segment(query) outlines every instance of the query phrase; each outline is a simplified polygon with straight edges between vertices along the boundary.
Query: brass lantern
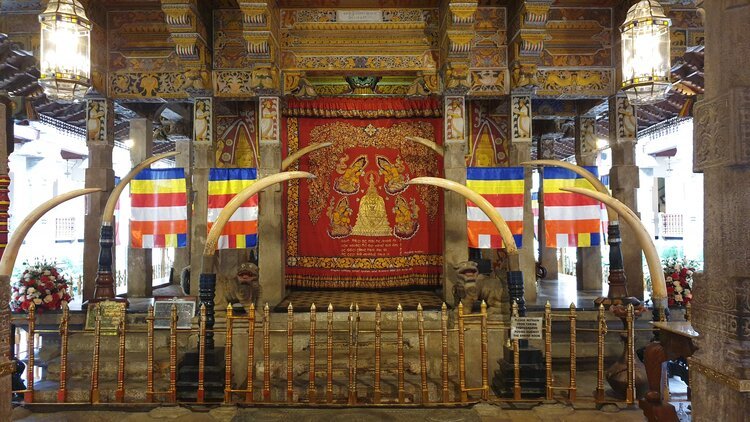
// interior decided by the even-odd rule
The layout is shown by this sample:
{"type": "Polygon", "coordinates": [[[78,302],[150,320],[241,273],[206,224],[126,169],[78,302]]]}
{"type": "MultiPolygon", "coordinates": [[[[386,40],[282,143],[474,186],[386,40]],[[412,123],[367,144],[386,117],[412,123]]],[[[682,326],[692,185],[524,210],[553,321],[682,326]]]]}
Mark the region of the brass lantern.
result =
{"type": "Polygon", "coordinates": [[[41,41],[40,82],[48,96],[54,99],[66,101],[76,101],[82,99],[90,84],[90,36],[91,24],[78,0],[50,0],[45,11],[39,15],[41,26],[41,41]]]}
{"type": "Polygon", "coordinates": [[[648,104],[657,102],[664,99],[670,87],[670,33],[669,29],[671,22],[665,15],[662,6],[655,0],[641,0],[628,10],[625,22],[620,28],[621,34],[622,68],[622,89],[632,104],[648,104]]]}

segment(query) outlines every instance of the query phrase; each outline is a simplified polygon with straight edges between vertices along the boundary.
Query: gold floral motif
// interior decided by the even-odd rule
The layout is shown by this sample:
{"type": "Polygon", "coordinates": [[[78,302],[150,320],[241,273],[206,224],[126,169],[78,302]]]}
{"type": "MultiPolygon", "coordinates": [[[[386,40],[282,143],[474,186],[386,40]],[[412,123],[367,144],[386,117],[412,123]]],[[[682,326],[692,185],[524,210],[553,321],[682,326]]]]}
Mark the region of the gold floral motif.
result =
{"type": "MultiPolygon", "coordinates": [[[[427,147],[407,140],[407,136],[417,136],[434,140],[434,127],[426,122],[399,122],[390,127],[380,127],[376,134],[371,137],[364,133],[361,128],[341,121],[316,126],[310,133],[310,138],[323,142],[332,142],[332,146],[323,150],[315,151],[309,154],[310,166],[317,169],[317,178],[309,181],[310,196],[308,201],[310,221],[315,224],[328,204],[326,199],[330,197],[331,189],[330,176],[335,170],[337,163],[329,158],[333,156],[342,156],[347,149],[359,147],[393,148],[399,150],[400,155],[413,174],[422,175],[438,175],[439,170],[437,161],[427,147]]],[[[416,189],[426,209],[427,215],[431,221],[435,221],[438,209],[439,195],[437,188],[420,185],[416,189]]],[[[295,152],[290,141],[289,150],[290,154],[295,152]]]]}

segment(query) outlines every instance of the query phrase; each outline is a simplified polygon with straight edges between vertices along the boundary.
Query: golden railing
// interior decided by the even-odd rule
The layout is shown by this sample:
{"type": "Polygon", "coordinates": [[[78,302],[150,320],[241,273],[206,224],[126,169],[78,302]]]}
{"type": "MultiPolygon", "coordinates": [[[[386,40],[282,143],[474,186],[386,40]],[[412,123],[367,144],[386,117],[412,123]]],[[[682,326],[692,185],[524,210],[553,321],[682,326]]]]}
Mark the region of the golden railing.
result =
{"type": "MultiPolygon", "coordinates": [[[[265,305],[260,315],[252,305],[245,315],[236,315],[231,305],[227,307],[226,320],[225,335],[223,403],[273,403],[271,362],[282,358],[271,353],[272,338],[286,341],[285,363],[286,371],[285,384],[281,392],[285,404],[344,404],[348,405],[407,404],[438,405],[469,403],[479,400],[525,401],[562,399],[554,393],[562,390],[564,402],[585,401],[577,395],[577,332],[595,332],[597,340],[597,380],[593,400],[599,403],[618,401],[604,394],[605,340],[609,333],[624,333],[626,341],[627,385],[626,404],[635,403],[635,332],[652,330],[635,328],[635,310],[628,306],[624,330],[609,328],[603,306],[598,309],[595,328],[578,327],[578,313],[572,304],[568,312],[553,312],[548,302],[543,317],[544,364],[546,373],[546,394],[536,399],[526,397],[522,387],[519,339],[511,339],[513,374],[512,394],[507,397],[490,397],[489,378],[489,331],[508,330],[508,325],[498,321],[488,321],[487,308],[483,303],[478,314],[466,314],[461,303],[457,308],[452,322],[445,303],[439,311],[439,328],[429,329],[425,327],[424,311],[420,305],[406,327],[404,310],[398,305],[395,321],[384,321],[380,305],[376,307],[373,320],[363,322],[358,305],[352,305],[348,311],[345,328],[335,323],[334,306],[327,306],[325,318],[320,317],[314,304],[309,310],[309,324],[300,324],[291,305],[287,308],[286,328],[272,328],[269,305],[265,305]],[[569,322],[569,381],[567,386],[556,385],[552,353],[553,325],[554,320],[569,322]],[[408,400],[405,385],[405,336],[416,337],[418,344],[419,377],[413,400],[408,400]],[[295,336],[308,339],[306,388],[307,396],[300,398],[295,395],[295,336]],[[337,335],[346,337],[348,376],[335,380],[346,386],[346,395],[334,395],[334,339],[337,335]],[[232,376],[236,359],[232,352],[236,334],[247,338],[248,344],[246,353],[247,377],[244,388],[233,388],[232,376]],[[371,389],[363,393],[358,390],[359,379],[364,372],[358,356],[364,352],[374,354],[371,389]],[[396,386],[394,395],[388,398],[382,387],[386,357],[395,358],[396,376],[390,382],[396,386]],[[481,363],[481,386],[468,386],[466,359],[481,363]],[[430,400],[428,362],[439,362],[439,374],[436,399],[430,400]],[[263,362],[262,386],[259,401],[255,398],[256,362],[263,362]],[[480,346],[470,357],[466,347],[466,334],[479,337],[480,346]],[[396,344],[395,356],[384,356],[383,341],[396,344]],[[440,346],[426,347],[427,334],[438,336],[440,346]],[[318,361],[318,346],[325,349],[325,364],[318,361]],[[372,323],[373,328],[361,329],[362,322],[372,323]],[[325,376],[317,376],[317,370],[325,366],[325,376]],[[451,368],[449,362],[458,362],[458,368],[451,368]],[[235,326],[237,321],[243,321],[243,327],[235,326]]],[[[27,388],[13,393],[22,393],[24,403],[35,403],[35,339],[41,334],[60,334],[60,376],[56,399],[57,403],[69,403],[69,347],[71,335],[93,335],[89,403],[100,403],[100,362],[102,336],[117,336],[117,375],[115,381],[114,402],[126,403],[125,350],[126,336],[147,336],[146,357],[147,365],[145,402],[177,402],[178,335],[190,335],[198,339],[198,366],[196,402],[206,402],[205,378],[207,347],[206,309],[201,305],[197,327],[178,330],[176,308],[164,319],[169,321],[168,339],[169,353],[168,363],[157,361],[154,346],[156,317],[152,306],[146,317],[146,329],[129,326],[123,309],[115,332],[102,333],[101,315],[97,315],[94,331],[70,329],[70,313],[67,306],[63,307],[57,331],[36,329],[38,315],[32,305],[25,319],[13,323],[26,323],[27,366],[26,370],[27,388]],[[167,389],[156,391],[154,367],[168,365],[167,389]]],[[[514,303],[511,314],[518,316],[518,308],[514,303]]],[[[691,317],[688,305],[686,319],[691,317]]],[[[128,388],[143,388],[128,384],[128,388]]]]}

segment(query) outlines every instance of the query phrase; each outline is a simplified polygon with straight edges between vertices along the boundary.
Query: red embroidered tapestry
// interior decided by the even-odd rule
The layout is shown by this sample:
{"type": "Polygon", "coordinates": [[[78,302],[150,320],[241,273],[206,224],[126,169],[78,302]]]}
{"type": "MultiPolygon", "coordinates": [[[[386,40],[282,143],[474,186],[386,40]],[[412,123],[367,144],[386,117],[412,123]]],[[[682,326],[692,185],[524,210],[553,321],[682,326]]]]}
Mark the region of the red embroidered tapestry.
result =
{"type": "Polygon", "coordinates": [[[329,142],[334,145],[309,153],[294,168],[315,174],[317,179],[290,182],[285,188],[287,249],[286,254],[286,282],[288,286],[323,288],[388,288],[418,286],[440,286],[442,267],[442,193],[435,187],[406,185],[407,181],[418,176],[442,176],[442,157],[423,145],[407,140],[406,136],[419,136],[442,144],[442,119],[431,117],[440,113],[437,101],[393,100],[372,101],[348,98],[343,106],[327,99],[308,101],[292,100],[288,106],[282,129],[285,153],[289,155],[311,144],[329,142]]]}

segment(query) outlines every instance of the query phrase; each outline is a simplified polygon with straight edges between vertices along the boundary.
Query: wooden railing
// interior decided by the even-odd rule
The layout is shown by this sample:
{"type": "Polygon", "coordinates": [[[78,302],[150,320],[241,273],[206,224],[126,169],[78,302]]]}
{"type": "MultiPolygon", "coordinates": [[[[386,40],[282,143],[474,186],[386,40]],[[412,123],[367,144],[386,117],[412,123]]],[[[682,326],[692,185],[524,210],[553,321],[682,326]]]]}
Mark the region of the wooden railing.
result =
{"type": "MultiPolygon", "coordinates": [[[[364,321],[357,305],[351,305],[345,321],[334,319],[334,308],[329,304],[322,319],[314,305],[304,311],[310,318],[295,318],[295,310],[290,303],[286,315],[286,328],[280,328],[279,321],[273,326],[268,304],[259,313],[251,306],[246,315],[235,315],[232,305],[227,308],[225,329],[216,331],[225,335],[223,403],[282,403],[286,405],[336,404],[357,406],[387,404],[456,405],[488,400],[513,402],[530,400],[522,387],[521,352],[518,339],[509,340],[512,356],[513,375],[512,394],[508,397],[497,397],[489,393],[489,330],[509,330],[508,325],[498,321],[489,322],[486,305],[482,304],[479,314],[465,313],[463,305],[456,307],[453,323],[449,324],[450,313],[445,303],[432,321],[434,328],[426,328],[423,310],[420,305],[407,322],[400,304],[395,312],[395,319],[384,319],[379,304],[369,321],[364,321]],[[419,365],[411,365],[411,374],[418,375],[413,398],[408,398],[405,386],[405,339],[417,337],[419,365]],[[232,353],[236,336],[247,339],[248,345],[242,356],[247,366],[247,377],[242,388],[234,388],[233,375],[239,371],[236,364],[240,359],[232,353]],[[303,365],[307,366],[306,388],[295,388],[295,354],[307,353],[303,365]],[[346,351],[348,358],[345,379],[334,370],[334,354],[346,351]],[[363,375],[371,371],[358,360],[365,354],[374,355],[372,373],[365,379],[363,375]],[[467,360],[482,368],[480,376],[467,377],[467,360]],[[286,369],[285,379],[279,380],[279,374],[272,375],[272,362],[286,369]],[[479,347],[466,348],[466,335],[479,340],[479,347]],[[384,372],[385,362],[395,362],[396,374],[384,372]],[[295,345],[295,338],[306,340],[307,351],[295,345]],[[346,386],[343,394],[334,392],[334,382],[346,386]],[[426,335],[440,338],[426,348],[426,335]],[[386,391],[382,388],[384,380],[397,388],[386,391]],[[428,382],[438,387],[431,399],[428,382]],[[346,349],[334,348],[334,343],[340,344],[343,336],[346,349]],[[286,349],[278,347],[271,353],[271,344],[280,345],[286,342],[286,349]],[[472,380],[481,380],[481,385],[467,385],[472,380]],[[438,376],[429,377],[431,365],[438,376]],[[384,344],[395,345],[395,353],[392,347],[383,348],[384,344]],[[257,362],[263,362],[262,369],[256,369],[257,362]],[[371,386],[365,391],[359,390],[362,385],[371,386]],[[438,362],[439,369],[427,362],[438,362]],[[324,350],[324,361],[318,354],[324,350]],[[323,367],[326,375],[318,375],[323,367]]],[[[68,396],[68,346],[73,335],[93,336],[92,349],[89,403],[101,403],[100,387],[101,343],[103,337],[117,336],[117,377],[106,381],[117,383],[113,402],[126,402],[125,389],[143,387],[126,385],[125,336],[146,336],[146,357],[147,366],[145,403],[177,402],[178,336],[191,336],[198,339],[198,364],[196,396],[198,404],[206,401],[206,356],[212,353],[206,346],[206,308],[201,306],[197,323],[188,329],[177,328],[177,310],[173,305],[171,315],[164,318],[155,316],[152,306],[146,317],[146,328],[129,327],[123,310],[116,330],[104,333],[100,326],[103,316],[97,315],[94,330],[71,329],[69,308],[64,307],[57,330],[40,330],[36,328],[37,316],[33,305],[25,318],[13,321],[17,325],[26,325],[26,336],[15,340],[26,344],[27,369],[27,388],[20,391],[23,403],[35,403],[35,370],[34,351],[40,334],[60,334],[60,378],[56,399],[58,403],[72,403],[68,396]],[[157,361],[155,350],[155,321],[169,320],[168,340],[169,354],[168,361],[157,361]],[[155,371],[156,367],[169,368],[160,391],[156,388],[155,371]]],[[[604,394],[604,364],[606,335],[618,332],[625,340],[625,357],[627,365],[627,404],[635,403],[635,341],[634,308],[628,306],[624,329],[609,329],[603,306],[599,308],[594,329],[577,326],[579,316],[573,304],[567,312],[553,312],[548,302],[543,317],[543,351],[547,391],[537,400],[561,400],[555,391],[562,391],[566,402],[582,401],[577,392],[577,332],[594,332],[597,340],[597,382],[593,400],[598,403],[620,401],[604,394]],[[568,386],[557,385],[553,371],[560,363],[552,354],[553,320],[567,320],[570,330],[569,337],[568,386]]],[[[513,317],[519,314],[515,303],[512,308],[513,317]]]]}

